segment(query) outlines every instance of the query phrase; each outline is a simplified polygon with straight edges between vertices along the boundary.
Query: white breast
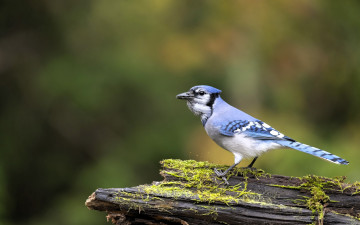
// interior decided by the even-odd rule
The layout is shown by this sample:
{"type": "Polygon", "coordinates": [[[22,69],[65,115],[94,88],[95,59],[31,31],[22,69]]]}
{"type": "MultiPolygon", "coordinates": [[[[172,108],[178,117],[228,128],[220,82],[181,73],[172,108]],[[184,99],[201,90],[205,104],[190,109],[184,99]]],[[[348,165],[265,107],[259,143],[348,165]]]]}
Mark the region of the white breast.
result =
{"type": "Polygon", "coordinates": [[[247,137],[243,134],[239,133],[236,133],[233,137],[229,137],[221,135],[216,135],[216,137],[213,136],[213,140],[219,145],[225,149],[231,152],[239,154],[244,158],[252,158],[258,156],[267,151],[273,149],[279,148],[282,146],[280,145],[275,143],[262,141],[247,137]]]}

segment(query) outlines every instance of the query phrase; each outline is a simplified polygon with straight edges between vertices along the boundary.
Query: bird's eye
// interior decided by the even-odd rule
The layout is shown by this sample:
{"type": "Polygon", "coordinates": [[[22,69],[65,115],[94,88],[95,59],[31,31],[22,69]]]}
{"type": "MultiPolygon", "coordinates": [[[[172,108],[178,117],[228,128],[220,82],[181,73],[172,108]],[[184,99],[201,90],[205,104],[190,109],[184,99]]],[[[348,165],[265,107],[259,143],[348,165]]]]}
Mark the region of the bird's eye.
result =
{"type": "Polygon", "coordinates": [[[202,96],[203,95],[206,93],[204,91],[201,91],[197,93],[202,96]]]}

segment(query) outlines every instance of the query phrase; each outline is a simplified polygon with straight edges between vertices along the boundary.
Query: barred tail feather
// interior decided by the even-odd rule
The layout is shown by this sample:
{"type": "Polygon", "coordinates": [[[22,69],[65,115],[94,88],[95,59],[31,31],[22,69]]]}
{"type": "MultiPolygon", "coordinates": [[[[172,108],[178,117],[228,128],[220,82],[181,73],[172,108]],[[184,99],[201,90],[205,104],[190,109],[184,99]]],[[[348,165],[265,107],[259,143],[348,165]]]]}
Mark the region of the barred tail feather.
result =
{"type": "Polygon", "coordinates": [[[279,141],[277,143],[285,147],[287,147],[304,152],[315,156],[329,161],[333,163],[346,165],[350,163],[349,162],[341,158],[326,151],[298,142],[294,141],[283,140],[279,141]]]}

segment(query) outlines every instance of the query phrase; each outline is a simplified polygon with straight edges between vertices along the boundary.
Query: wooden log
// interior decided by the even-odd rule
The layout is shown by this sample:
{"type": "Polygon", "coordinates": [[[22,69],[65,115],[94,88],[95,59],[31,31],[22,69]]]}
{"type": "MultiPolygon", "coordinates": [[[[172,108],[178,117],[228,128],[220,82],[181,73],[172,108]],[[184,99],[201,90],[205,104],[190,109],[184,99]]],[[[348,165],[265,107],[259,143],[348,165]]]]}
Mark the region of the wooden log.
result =
{"type": "Polygon", "coordinates": [[[163,168],[160,173],[165,179],[160,182],[154,182],[150,185],[144,185],[128,188],[121,188],[97,189],[87,200],[85,204],[90,209],[108,212],[107,218],[115,224],[249,224],[360,224],[360,183],[349,184],[345,182],[345,177],[328,178],[311,175],[303,177],[290,177],[278,175],[273,175],[266,173],[262,170],[243,168],[236,168],[228,177],[229,185],[225,185],[222,179],[218,178],[213,172],[213,168],[227,169],[225,165],[216,165],[205,162],[197,162],[193,160],[177,160],[169,159],[161,162],[163,168]]]}

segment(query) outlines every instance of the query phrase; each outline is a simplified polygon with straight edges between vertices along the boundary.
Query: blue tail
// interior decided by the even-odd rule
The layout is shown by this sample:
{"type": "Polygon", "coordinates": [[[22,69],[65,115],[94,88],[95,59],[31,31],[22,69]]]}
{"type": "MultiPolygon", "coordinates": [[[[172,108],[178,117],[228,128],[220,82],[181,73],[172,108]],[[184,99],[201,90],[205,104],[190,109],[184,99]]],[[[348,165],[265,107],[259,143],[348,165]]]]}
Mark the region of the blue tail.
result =
{"type": "Polygon", "coordinates": [[[337,164],[341,164],[345,165],[349,164],[349,162],[337,156],[323,150],[304,144],[299,142],[286,140],[280,140],[275,142],[285,147],[287,147],[304,152],[315,156],[329,161],[337,164]]]}

